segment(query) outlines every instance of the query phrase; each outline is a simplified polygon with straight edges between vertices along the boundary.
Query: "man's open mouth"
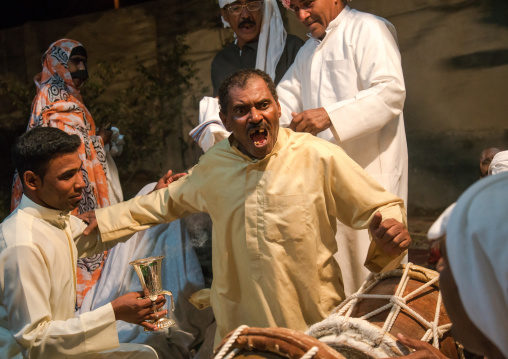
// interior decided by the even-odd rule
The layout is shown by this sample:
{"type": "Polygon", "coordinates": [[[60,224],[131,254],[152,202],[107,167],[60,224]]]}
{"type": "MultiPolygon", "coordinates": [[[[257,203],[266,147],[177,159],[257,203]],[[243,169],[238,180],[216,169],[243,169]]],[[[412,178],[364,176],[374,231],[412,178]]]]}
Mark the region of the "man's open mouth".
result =
{"type": "Polygon", "coordinates": [[[263,129],[257,129],[251,132],[250,133],[249,135],[251,139],[256,147],[262,147],[266,145],[267,143],[267,139],[268,133],[265,129],[261,128],[263,129]]]}

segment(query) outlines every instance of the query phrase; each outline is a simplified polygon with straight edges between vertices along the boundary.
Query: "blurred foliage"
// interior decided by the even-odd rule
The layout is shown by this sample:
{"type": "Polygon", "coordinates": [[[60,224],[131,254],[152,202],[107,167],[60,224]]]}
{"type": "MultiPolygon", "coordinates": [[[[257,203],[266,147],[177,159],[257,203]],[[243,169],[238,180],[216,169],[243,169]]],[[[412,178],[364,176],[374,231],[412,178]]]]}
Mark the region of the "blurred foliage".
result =
{"type": "Polygon", "coordinates": [[[128,87],[113,96],[104,96],[107,90],[123,73],[118,64],[99,63],[93,76],[82,90],[83,98],[96,123],[103,125],[110,124],[119,128],[121,134],[125,135],[125,144],[122,155],[116,159],[122,185],[128,184],[138,172],[149,172],[159,175],[166,169],[167,151],[171,141],[181,141],[182,153],[174,155],[183,157],[186,148],[181,137],[183,124],[191,121],[185,114],[185,105],[197,108],[198,98],[208,91],[197,77],[194,63],[184,58],[190,47],[185,45],[182,38],[178,37],[170,51],[159,56],[157,66],[147,67],[138,61],[135,72],[128,87]]]}
{"type": "Polygon", "coordinates": [[[486,9],[485,10],[486,15],[485,18],[485,22],[494,24],[506,27],[508,27],[508,2],[505,0],[485,0],[484,5],[486,9]]]}
{"type": "Polygon", "coordinates": [[[10,160],[11,149],[17,137],[25,131],[30,114],[31,102],[36,93],[36,89],[34,83],[27,83],[23,82],[11,75],[2,75],[0,78],[0,105],[2,109],[2,114],[0,118],[0,162],[2,165],[2,170],[0,173],[0,221],[10,213],[10,204],[11,192],[14,168],[10,160]]]}
{"type": "Polygon", "coordinates": [[[13,76],[8,74],[9,75],[0,75],[0,95],[2,98],[1,104],[3,107],[3,112],[9,114],[9,120],[0,121],[0,128],[4,131],[11,131],[20,127],[21,126],[26,127],[31,114],[31,103],[36,93],[36,88],[33,82],[29,83],[23,82],[13,76]]]}
{"type": "MultiPolygon", "coordinates": [[[[152,181],[166,170],[168,151],[172,141],[177,141],[181,152],[177,153],[172,152],[171,156],[181,156],[182,163],[187,146],[182,134],[182,125],[191,123],[191,118],[185,114],[186,107],[197,109],[198,100],[208,91],[197,77],[194,63],[185,59],[189,48],[179,36],[169,52],[159,56],[155,65],[149,68],[138,61],[135,71],[128,71],[129,83],[124,90],[114,89],[115,85],[127,75],[120,62],[109,63],[100,61],[94,68],[90,78],[81,91],[85,104],[92,115],[98,127],[109,123],[119,128],[125,139],[122,155],[115,158],[123,187],[127,186],[140,173],[143,183],[152,181]]],[[[31,103],[36,93],[36,88],[33,83],[25,83],[11,76],[1,76],[0,81],[1,104],[5,110],[0,123],[0,149],[4,166],[4,170],[0,176],[1,187],[0,194],[0,220],[9,214],[12,177],[14,170],[9,158],[10,149],[16,138],[25,131],[31,112],[31,103]]],[[[140,189],[137,184],[134,193],[125,193],[129,197],[140,189]]]]}

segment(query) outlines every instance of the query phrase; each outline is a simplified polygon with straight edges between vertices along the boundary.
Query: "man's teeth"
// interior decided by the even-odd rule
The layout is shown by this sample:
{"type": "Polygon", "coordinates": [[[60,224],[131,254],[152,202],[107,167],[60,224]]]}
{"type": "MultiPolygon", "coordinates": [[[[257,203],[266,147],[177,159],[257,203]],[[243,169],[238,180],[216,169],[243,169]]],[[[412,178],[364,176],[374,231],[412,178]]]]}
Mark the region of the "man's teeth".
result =
{"type": "MultiPolygon", "coordinates": [[[[265,129],[258,129],[260,130],[257,130],[253,133],[265,133],[265,129]]],[[[254,144],[257,146],[262,144],[262,141],[254,141],[254,144]]]]}

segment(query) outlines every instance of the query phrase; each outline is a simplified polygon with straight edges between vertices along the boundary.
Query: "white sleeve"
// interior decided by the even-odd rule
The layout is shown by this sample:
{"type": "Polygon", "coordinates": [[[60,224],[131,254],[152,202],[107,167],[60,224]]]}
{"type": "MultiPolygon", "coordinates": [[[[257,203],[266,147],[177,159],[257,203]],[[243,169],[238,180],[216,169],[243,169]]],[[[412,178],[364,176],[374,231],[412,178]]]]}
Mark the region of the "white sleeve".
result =
{"type": "Polygon", "coordinates": [[[334,103],[325,107],[333,125],[331,129],[338,142],[344,142],[381,129],[390,121],[402,113],[405,97],[405,90],[400,55],[395,37],[395,29],[391,24],[378,19],[374,20],[361,22],[353,33],[351,44],[354,48],[353,60],[358,76],[357,80],[362,89],[351,99],[334,103]]]}
{"type": "Polygon", "coordinates": [[[55,320],[51,308],[50,297],[54,288],[51,283],[48,268],[45,264],[45,258],[37,246],[28,244],[5,249],[0,261],[0,274],[3,283],[2,302],[7,314],[10,332],[20,347],[24,357],[37,358],[65,358],[71,355],[93,353],[118,347],[119,343],[114,312],[110,303],[93,311],[65,320],[55,320]]]}
{"type": "Polygon", "coordinates": [[[190,132],[189,134],[198,144],[203,150],[205,152],[215,144],[228,137],[231,134],[225,128],[219,116],[220,110],[218,100],[217,98],[205,97],[200,101],[199,108],[199,125],[190,132]]]}
{"type": "Polygon", "coordinates": [[[279,102],[281,106],[281,117],[279,121],[281,127],[288,127],[292,120],[292,112],[300,113],[303,110],[301,85],[299,59],[303,58],[299,53],[296,58],[295,61],[287,71],[283,78],[277,87],[277,93],[279,98],[279,102]]]}

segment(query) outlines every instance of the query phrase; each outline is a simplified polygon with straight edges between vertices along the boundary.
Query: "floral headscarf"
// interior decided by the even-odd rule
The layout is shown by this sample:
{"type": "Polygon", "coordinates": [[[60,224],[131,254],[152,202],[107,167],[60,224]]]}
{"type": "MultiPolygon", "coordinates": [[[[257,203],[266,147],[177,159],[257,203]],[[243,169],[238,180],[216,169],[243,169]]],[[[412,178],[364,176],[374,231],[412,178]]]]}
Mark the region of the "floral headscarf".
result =
{"type": "MultiPolygon", "coordinates": [[[[110,205],[108,194],[105,163],[106,156],[102,139],[96,135],[96,128],[93,118],[83,103],[79,89],[75,87],[68,69],[68,63],[73,49],[84,45],[74,40],[62,39],[52,43],[42,57],[42,72],[35,77],[35,82],[38,91],[32,103],[32,111],[27,130],[40,126],[56,127],[70,134],[77,134],[81,139],[81,145],[78,150],[79,156],[83,163],[83,179],[86,185],[83,191],[83,197],[73,214],[81,213],[110,205]]],[[[85,295],[99,277],[102,269],[106,252],[94,256],[78,260],[77,286],[77,303],[79,307],[85,295]]],[[[21,182],[16,172],[14,179],[11,210],[15,209],[18,205],[23,193],[21,182]]]]}

